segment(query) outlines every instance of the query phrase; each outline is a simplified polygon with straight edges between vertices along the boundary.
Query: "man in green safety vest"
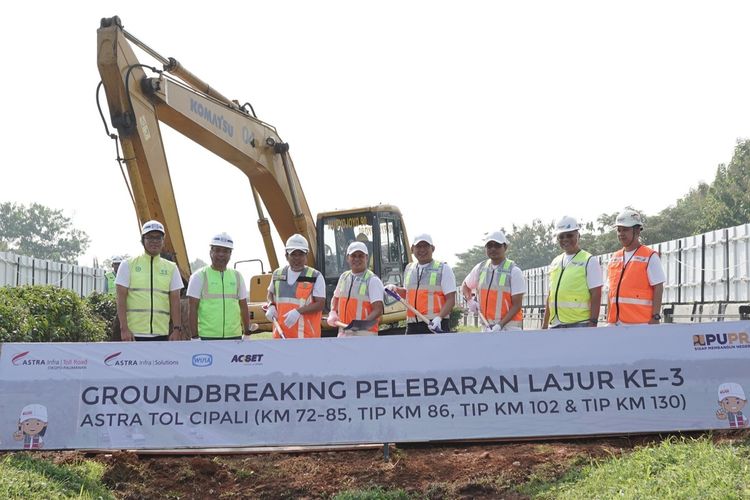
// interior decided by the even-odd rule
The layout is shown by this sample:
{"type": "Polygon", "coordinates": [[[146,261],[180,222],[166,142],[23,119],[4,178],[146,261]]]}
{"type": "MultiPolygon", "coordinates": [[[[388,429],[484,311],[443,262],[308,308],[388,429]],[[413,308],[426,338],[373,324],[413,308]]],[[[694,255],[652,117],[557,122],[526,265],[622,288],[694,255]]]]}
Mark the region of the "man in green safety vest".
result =
{"type": "Polygon", "coordinates": [[[116,295],[116,288],[115,281],[118,270],[123,259],[119,256],[113,256],[111,259],[112,271],[108,271],[104,274],[106,281],[106,292],[111,295],[116,295]]]}
{"type": "Polygon", "coordinates": [[[152,220],[143,224],[141,242],[145,251],[143,255],[125,260],[120,265],[115,282],[117,287],[117,312],[123,341],[166,340],[182,340],[182,329],[180,305],[180,293],[183,283],[176,265],[160,256],[164,243],[165,232],[164,227],[160,222],[152,220]]]}
{"type": "Polygon", "coordinates": [[[560,247],[565,251],[553,260],[549,268],[549,289],[542,328],[597,327],[601,299],[602,273],[598,259],[580,248],[579,243],[580,237],[578,224],[575,218],[564,215],[556,225],[556,234],[560,247]]]}
{"type": "Polygon", "coordinates": [[[225,232],[213,237],[210,243],[210,253],[211,265],[201,268],[190,277],[187,292],[189,303],[188,321],[192,332],[197,333],[201,340],[241,339],[244,332],[249,334],[248,292],[241,274],[235,270],[227,268],[233,249],[233,239],[225,232]]]}

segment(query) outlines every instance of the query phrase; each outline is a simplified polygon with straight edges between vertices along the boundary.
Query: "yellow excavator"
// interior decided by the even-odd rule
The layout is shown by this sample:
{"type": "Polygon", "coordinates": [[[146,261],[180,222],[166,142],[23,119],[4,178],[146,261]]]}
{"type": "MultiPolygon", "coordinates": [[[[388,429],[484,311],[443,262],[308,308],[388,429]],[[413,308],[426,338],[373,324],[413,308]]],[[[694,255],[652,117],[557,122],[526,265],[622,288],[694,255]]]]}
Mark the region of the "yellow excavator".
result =
{"type": "MultiPolygon", "coordinates": [[[[117,16],[102,19],[97,34],[97,62],[112,124],[118,134],[110,134],[102,114],[108,134],[122,146],[121,162],[139,223],[154,219],[161,221],[166,227],[165,253],[176,263],[184,281],[190,278],[190,266],[160,130],[160,121],[241,170],[247,177],[258,215],[258,225],[271,269],[279,266],[271,232],[271,223],[283,242],[295,232],[304,235],[311,245],[307,263],[323,273],[326,282],[328,306],[338,278],[348,267],[345,255],[348,244],[355,240],[364,242],[370,250],[370,268],[386,283],[402,284],[404,267],[412,259],[406,229],[399,209],[391,204],[322,213],[314,220],[289,153],[289,145],[282,140],[274,127],[257,118],[251,104],[229,99],[186,69],[175,58],[165,58],[126,31],[117,16]],[[134,45],[160,63],[160,68],[140,63],[135,54],[134,45]]],[[[262,272],[250,280],[250,320],[259,324],[261,330],[272,330],[261,309],[272,274],[262,272]]],[[[381,321],[381,328],[395,328],[406,317],[402,303],[386,301],[385,313],[381,321]]]]}

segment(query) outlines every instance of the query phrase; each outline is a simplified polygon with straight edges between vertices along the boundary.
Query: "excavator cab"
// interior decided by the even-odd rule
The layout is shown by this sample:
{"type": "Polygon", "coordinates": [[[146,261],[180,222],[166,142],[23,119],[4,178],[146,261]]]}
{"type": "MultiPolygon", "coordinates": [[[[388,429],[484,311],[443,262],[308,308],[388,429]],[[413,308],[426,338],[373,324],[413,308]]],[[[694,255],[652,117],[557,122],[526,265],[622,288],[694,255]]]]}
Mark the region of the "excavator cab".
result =
{"type": "MultiPolygon", "coordinates": [[[[403,287],[403,272],[411,257],[408,239],[399,208],[389,205],[378,206],[322,213],[317,216],[318,270],[324,275],[326,286],[326,310],[330,310],[330,302],[339,278],[349,267],[346,257],[346,249],[352,241],[364,242],[369,251],[369,269],[382,279],[384,284],[395,284],[403,287]]],[[[386,296],[385,303],[385,312],[380,324],[396,328],[398,321],[404,317],[404,306],[386,296]]]]}

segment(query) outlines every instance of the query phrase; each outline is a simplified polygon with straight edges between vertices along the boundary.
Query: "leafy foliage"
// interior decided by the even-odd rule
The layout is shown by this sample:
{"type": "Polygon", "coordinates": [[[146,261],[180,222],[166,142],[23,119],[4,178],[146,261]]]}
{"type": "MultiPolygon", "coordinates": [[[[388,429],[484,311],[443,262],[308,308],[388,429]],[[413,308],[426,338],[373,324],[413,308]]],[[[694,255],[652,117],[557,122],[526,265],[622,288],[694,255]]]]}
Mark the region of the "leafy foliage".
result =
{"type": "MultiPolygon", "coordinates": [[[[641,236],[643,243],[652,244],[672,240],[750,222],[750,144],[750,140],[738,140],[732,159],[728,165],[718,165],[715,180],[710,184],[702,183],[656,215],[644,216],[644,229],[641,236]]],[[[514,225],[508,237],[509,241],[508,256],[523,269],[546,266],[560,251],[554,238],[552,224],[545,224],[536,218],[531,224],[518,227],[514,225]]],[[[617,212],[601,213],[593,222],[578,221],[582,226],[580,247],[596,255],[607,254],[620,248],[616,233],[613,229],[617,212]]],[[[457,281],[462,280],[474,265],[485,258],[483,246],[475,246],[463,253],[457,254],[458,262],[455,271],[457,281]]],[[[634,209],[643,214],[637,207],[626,207],[634,209]]]]}
{"type": "Polygon", "coordinates": [[[61,210],[52,209],[36,203],[27,206],[8,202],[0,203],[0,246],[7,250],[38,258],[61,261],[71,263],[76,263],[76,259],[88,249],[89,237],[85,232],[72,227],[70,218],[64,216],[61,210]]]}
{"type": "Polygon", "coordinates": [[[116,297],[111,294],[94,292],[85,298],[86,301],[92,313],[108,325],[111,325],[114,321],[117,315],[116,302],[116,297]]]}
{"type": "Polygon", "coordinates": [[[87,302],[71,291],[50,286],[0,287],[0,342],[82,342],[101,341],[106,339],[106,329],[104,320],[94,313],[87,302]]]}

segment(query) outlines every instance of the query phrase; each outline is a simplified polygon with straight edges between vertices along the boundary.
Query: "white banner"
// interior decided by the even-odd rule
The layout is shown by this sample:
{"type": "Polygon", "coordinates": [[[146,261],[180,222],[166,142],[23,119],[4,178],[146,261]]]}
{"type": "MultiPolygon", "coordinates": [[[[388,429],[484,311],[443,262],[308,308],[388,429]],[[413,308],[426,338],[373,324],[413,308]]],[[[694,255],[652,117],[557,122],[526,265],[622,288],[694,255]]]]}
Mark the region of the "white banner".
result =
{"type": "Polygon", "coordinates": [[[489,334],[453,334],[302,340],[64,344],[0,344],[0,449],[76,449],[80,448],[127,449],[374,443],[467,439],[608,434],[714,429],[748,426],[745,390],[750,389],[750,321],[489,334]]]}

